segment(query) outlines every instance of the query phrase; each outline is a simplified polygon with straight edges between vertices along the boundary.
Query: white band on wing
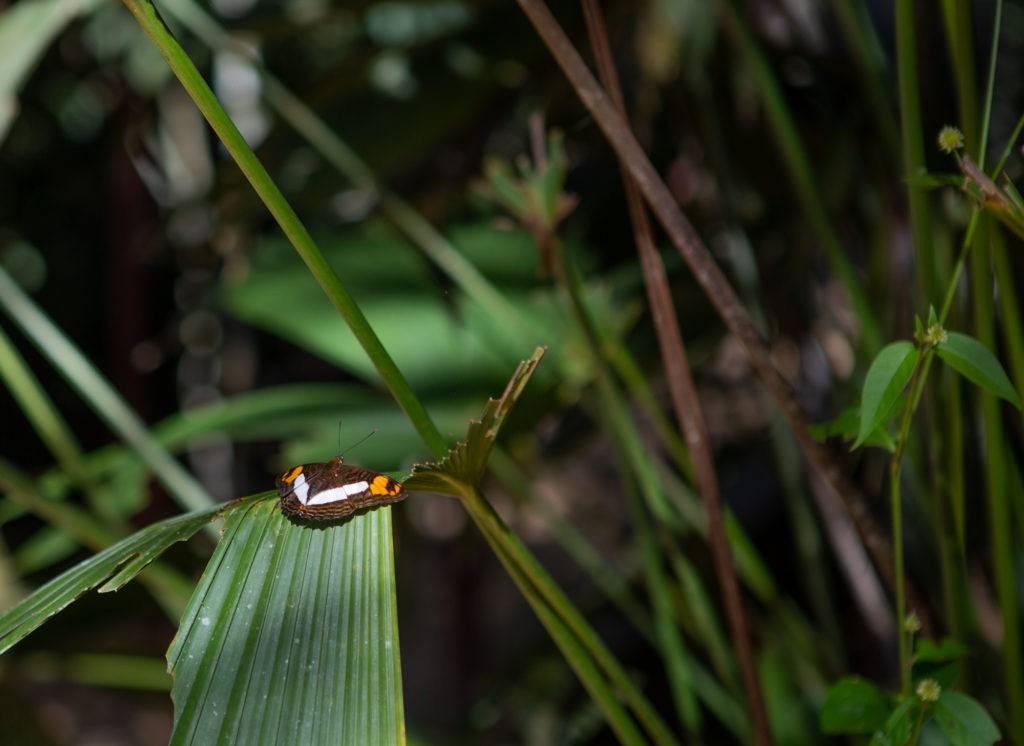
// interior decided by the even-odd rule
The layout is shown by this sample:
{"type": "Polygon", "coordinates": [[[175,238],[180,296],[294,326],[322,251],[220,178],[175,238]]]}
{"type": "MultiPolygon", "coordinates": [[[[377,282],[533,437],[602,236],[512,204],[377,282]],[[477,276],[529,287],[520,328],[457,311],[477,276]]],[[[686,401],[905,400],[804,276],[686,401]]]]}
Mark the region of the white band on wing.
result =
{"type": "Polygon", "coordinates": [[[305,505],[307,501],[309,486],[306,482],[304,475],[300,472],[295,481],[292,487],[292,491],[300,502],[305,505]]]}
{"type": "Polygon", "coordinates": [[[360,482],[352,483],[320,492],[315,495],[305,504],[312,505],[324,504],[347,499],[349,496],[363,492],[367,490],[369,485],[365,480],[360,482]]]}

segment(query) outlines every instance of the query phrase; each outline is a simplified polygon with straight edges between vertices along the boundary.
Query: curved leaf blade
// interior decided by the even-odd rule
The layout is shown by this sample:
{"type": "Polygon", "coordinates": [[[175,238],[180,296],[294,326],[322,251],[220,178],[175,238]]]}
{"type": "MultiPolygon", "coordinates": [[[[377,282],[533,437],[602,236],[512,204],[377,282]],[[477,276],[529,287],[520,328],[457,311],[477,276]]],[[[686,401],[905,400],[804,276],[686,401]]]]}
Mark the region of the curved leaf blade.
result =
{"type": "Polygon", "coordinates": [[[820,714],[820,722],[823,732],[830,734],[841,734],[872,733],[881,729],[885,726],[891,708],[883,693],[872,683],[860,677],[848,676],[841,679],[830,688],[820,714]]]}
{"type": "Polygon", "coordinates": [[[520,362],[499,399],[489,399],[479,420],[470,420],[466,439],[453,446],[445,457],[437,461],[414,465],[411,476],[404,483],[405,489],[427,491],[459,497],[465,496],[467,487],[475,487],[482,479],[490,452],[500,430],[546,351],[545,347],[537,347],[530,359],[520,362]]]}
{"type": "Polygon", "coordinates": [[[881,350],[872,363],[867,373],[862,391],[860,422],[858,436],[853,446],[854,449],[862,445],[883,422],[901,393],[908,383],[920,353],[909,341],[898,341],[888,345],[881,350]]]}
{"type": "Polygon", "coordinates": [[[1000,739],[1000,731],[982,705],[969,696],[953,691],[944,691],[935,705],[935,717],[940,727],[953,746],[990,746],[1000,739]]]}
{"type": "Polygon", "coordinates": [[[154,524],[128,537],[86,560],[45,584],[0,617],[0,653],[3,653],[86,592],[101,585],[99,592],[115,591],[124,585],[174,543],[188,539],[226,508],[221,505],[177,516],[154,524]]]}
{"type": "Polygon", "coordinates": [[[175,725],[171,743],[318,744],[399,744],[405,742],[399,654],[390,508],[385,507],[360,515],[345,523],[319,530],[290,523],[276,508],[277,500],[268,500],[234,512],[227,522],[225,533],[184,616],[177,637],[168,652],[169,667],[174,677],[175,725]]]}
{"type": "Polygon", "coordinates": [[[965,334],[954,332],[947,332],[946,339],[940,342],[936,348],[938,356],[965,377],[987,391],[1006,400],[1019,409],[1022,407],[1020,397],[995,355],[976,339],[965,334]]]}

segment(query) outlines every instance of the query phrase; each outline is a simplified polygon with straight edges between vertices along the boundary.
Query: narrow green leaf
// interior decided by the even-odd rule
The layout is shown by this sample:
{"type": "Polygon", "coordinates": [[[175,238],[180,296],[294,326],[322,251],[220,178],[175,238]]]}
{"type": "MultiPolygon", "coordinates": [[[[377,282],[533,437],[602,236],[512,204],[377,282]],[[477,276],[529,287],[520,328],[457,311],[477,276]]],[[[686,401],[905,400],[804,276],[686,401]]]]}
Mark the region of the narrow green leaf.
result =
{"type": "Polygon", "coordinates": [[[30,423],[64,470],[77,479],[81,476],[80,449],[69,426],[6,334],[0,329],[0,378],[16,400],[30,423]]]}
{"type": "Polygon", "coordinates": [[[116,390],[96,369],[88,359],[21,289],[7,273],[0,269],[0,306],[23,330],[30,340],[117,434],[135,449],[170,493],[183,508],[200,509],[208,507],[211,501],[204,488],[154,440],[143,422],[116,390]]]}
{"type": "Polygon", "coordinates": [[[79,548],[79,544],[73,537],[63,530],[54,526],[44,526],[19,546],[12,556],[17,570],[23,575],[36,572],[70,556],[79,548]]]}
{"type": "Polygon", "coordinates": [[[381,508],[320,530],[288,522],[272,500],[253,503],[230,514],[222,539],[185,614],[177,636],[168,652],[169,667],[174,677],[175,726],[171,744],[341,744],[400,744],[405,742],[396,611],[390,508],[381,508]]]}
{"type": "Polygon", "coordinates": [[[830,688],[820,714],[820,723],[824,732],[832,734],[855,733],[872,733],[883,728],[889,715],[890,707],[884,695],[874,684],[860,677],[850,676],[841,679],[830,688]]]}
{"type": "Polygon", "coordinates": [[[895,402],[907,384],[918,359],[919,351],[909,341],[898,341],[888,345],[880,351],[868,370],[862,390],[860,426],[853,448],[859,447],[885,420],[895,402]]]}
{"type": "Polygon", "coordinates": [[[953,746],[990,746],[1001,738],[1000,731],[982,705],[971,697],[954,691],[944,691],[935,705],[935,719],[953,746]]]}
{"type": "Polygon", "coordinates": [[[947,332],[947,338],[936,346],[938,356],[965,377],[987,391],[1006,400],[1019,409],[1021,408],[1021,399],[995,355],[977,340],[968,335],[955,332],[947,332]]]}
{"type": "Polygon", "coordinates": [[[99,592],[116,591],[174,543],[188,539],[223,510],[226,506],[215,506],[158,522],[128,537],[56,577],[0,616],[0,654],[7,650],[87,591],[104,583],[99,592]]]}

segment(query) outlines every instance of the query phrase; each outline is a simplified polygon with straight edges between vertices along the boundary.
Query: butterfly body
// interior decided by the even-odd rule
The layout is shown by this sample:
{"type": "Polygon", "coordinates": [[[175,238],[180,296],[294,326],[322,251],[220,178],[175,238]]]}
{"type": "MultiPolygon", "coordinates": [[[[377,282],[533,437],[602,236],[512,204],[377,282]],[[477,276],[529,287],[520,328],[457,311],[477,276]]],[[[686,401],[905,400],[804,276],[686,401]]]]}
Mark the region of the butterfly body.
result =
{"type": "Polygon", "coordinates": [[[405,493],[401,484],[384,474],[360,467],[344,464],[340,455],[324,463],[310,463],[297,466],[278,476],[276,485],[281,496],[280,506],[283,513],[291,518],[312,523],[322,523],[340,520],[360,510],[397,502],[405,499],[405,493]]]}

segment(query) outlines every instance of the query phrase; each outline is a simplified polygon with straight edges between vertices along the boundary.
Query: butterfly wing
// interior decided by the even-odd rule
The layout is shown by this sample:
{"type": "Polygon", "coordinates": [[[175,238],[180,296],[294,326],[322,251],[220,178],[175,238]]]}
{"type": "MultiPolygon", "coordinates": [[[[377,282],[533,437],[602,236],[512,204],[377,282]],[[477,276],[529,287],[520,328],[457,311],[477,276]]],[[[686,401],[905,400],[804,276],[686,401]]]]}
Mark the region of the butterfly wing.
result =
{"type": "Polygon", "coordinates": [[[282,499],[293,497],[300,503],[305,504],[312,492],[317,491],[318,487],[323,481],[323,477],[328,471],[328,465],[323,463],[309,463],[297,466],[278,476],[275,483],[282,499]]]}
{"type": "Polygon", "coordinates": [[[279,477],[279,489],[282,495],[281,508],[288,516],[310,522],[330,522],[346,517],[359,510],[397,502],[404,499],[405,495],[401,484],[386,475],[359,467],[346,465],[336,460],[325,464],[303,465],[287,472],[279,477]]]}

